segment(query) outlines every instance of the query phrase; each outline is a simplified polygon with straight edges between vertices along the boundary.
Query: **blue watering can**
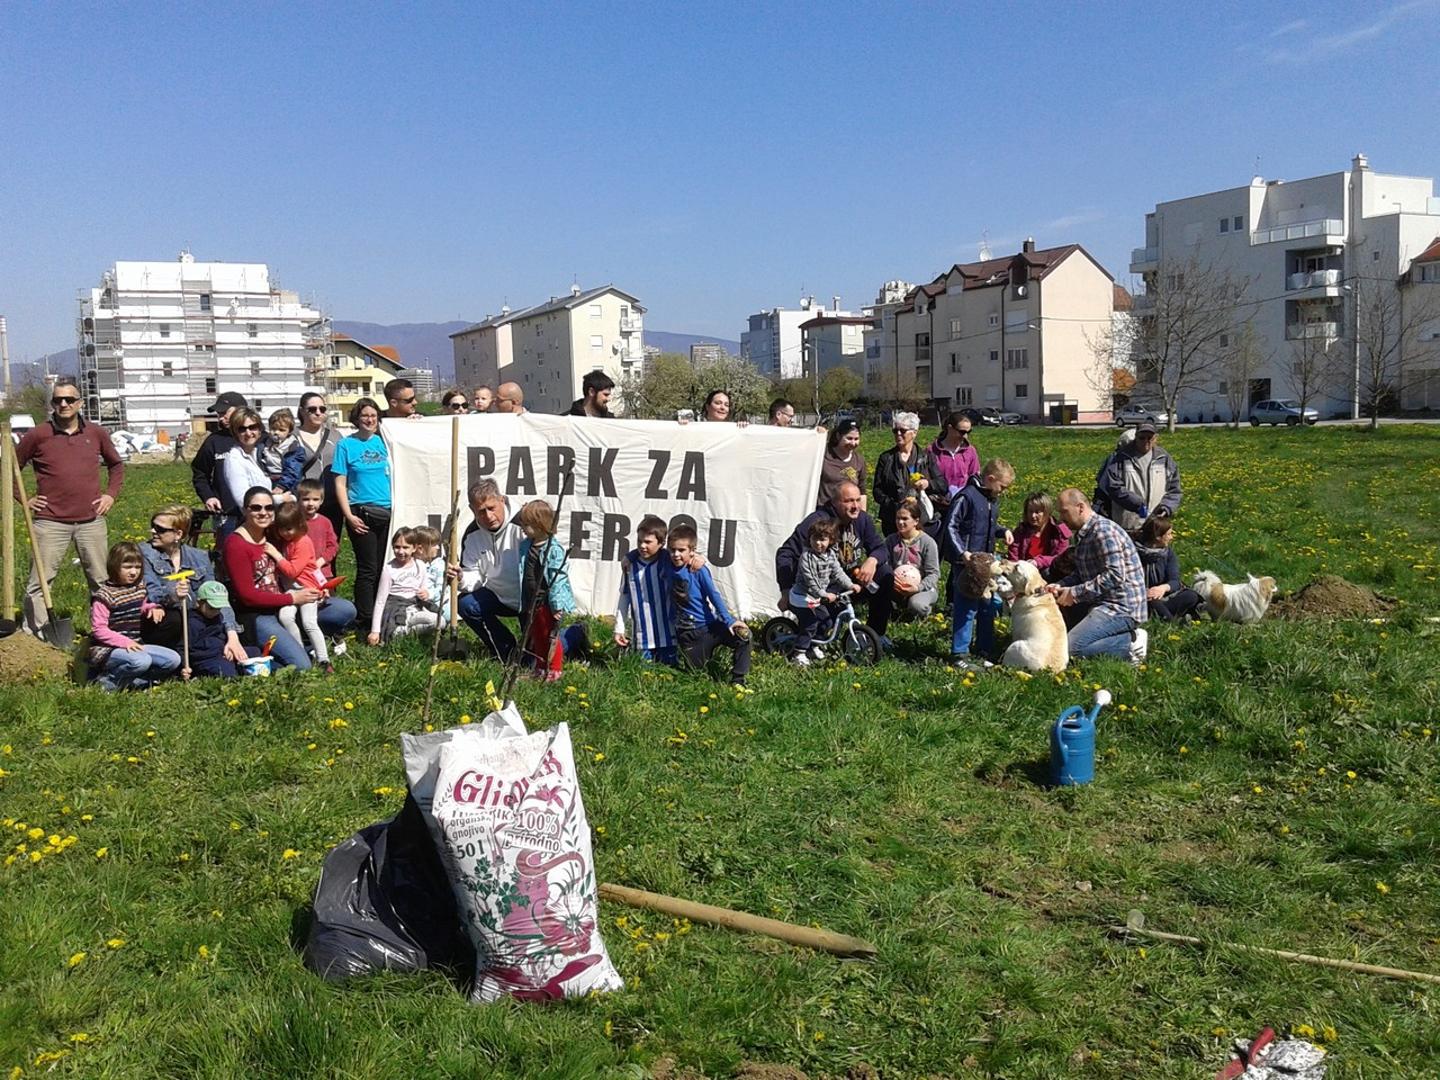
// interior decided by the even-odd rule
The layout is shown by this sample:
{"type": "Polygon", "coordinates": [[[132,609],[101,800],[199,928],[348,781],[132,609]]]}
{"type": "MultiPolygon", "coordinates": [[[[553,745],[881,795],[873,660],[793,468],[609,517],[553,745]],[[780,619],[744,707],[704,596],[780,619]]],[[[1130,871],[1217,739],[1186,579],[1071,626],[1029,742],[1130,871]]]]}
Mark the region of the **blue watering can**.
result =
{"type": "Polygon", "coordinates": [[[1083,706],[1070,706],[1060,715],[1051,732],[1051,751],[1050,755],[1051,783],[1055,786],[1068,786],[1089,783],[1094,779],[1095,753],[1095,725],[1099,710],[1111,702],[1111,693],[1102,689],[1095,692],[1093,704],[1088,714],[1083,706]]]}

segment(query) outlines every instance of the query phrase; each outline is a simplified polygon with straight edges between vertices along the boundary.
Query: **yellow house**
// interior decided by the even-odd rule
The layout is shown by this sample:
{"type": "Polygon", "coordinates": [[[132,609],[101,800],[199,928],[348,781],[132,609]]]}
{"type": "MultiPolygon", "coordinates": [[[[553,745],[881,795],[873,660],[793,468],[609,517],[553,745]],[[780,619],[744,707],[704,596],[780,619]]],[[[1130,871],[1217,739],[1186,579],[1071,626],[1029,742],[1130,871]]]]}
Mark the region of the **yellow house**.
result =
{"type": "Polygon", "coordinates": [[[398,376],[402,366],[397,350],[391,346],[369,346],[344,334],[334,333],[332,337],[332,348],[329,367],[324,374],[325,391],[331,409],[343,415],[362,398],[368,397],[377,402],[382,410],[386,407],[383,392],[384,384],[398,376]]]}

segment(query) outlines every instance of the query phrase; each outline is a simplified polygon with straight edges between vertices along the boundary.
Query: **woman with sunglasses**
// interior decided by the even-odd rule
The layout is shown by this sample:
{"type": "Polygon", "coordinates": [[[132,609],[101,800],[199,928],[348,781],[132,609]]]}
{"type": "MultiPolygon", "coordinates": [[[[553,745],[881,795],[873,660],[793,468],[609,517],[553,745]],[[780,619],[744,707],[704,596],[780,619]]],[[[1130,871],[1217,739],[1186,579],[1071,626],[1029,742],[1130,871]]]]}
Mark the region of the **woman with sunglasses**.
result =
{"type": "Polygon", "coordinates": [[[250,641],[262,647],[273,638],[274,642],[270,654],[283,664],[301,670],[310,669],[311,661],[303,645],[285,629],[276,614],[283,607],[320,601],[325,594],[319,589],[305,587],[287,592],[280,585],[276,563],[266,549],[266,531],[272,525],[277,501],[268,484],[254,486],[243,493],[241,524],[225,539],[223,553],[235,615],[250,641]]]}
{"type": "Polygon", "coordinates": [[[913,412],[896,411],[892,418],[893,446],[880,454],[875,467],[873,493],[878,507],[882,530],[887,536],[896,531],[895,513],[903,500],[914,498],[922,511],[926,500],[930,501],[930,514],[921,518],[920,524],[924,527],[941,515],[949,500],[948,485],[932,452],[916,444],[920,418],[913,412]]]}
{"type": "Polygon", "coordinates": [[[463,390],[455,389],[450,389],[445,391],[441,398],[443,412],[448,415],[466,415],[469,411],[469,402],[463,390]]]}
{"type": "Polygon", "coordinates": [[[297,433],[305,453],[301,479],[319,479],[324,485],[324,499],[319,512],[330,522],[338,536],[342,528],[343,519],[335,493],[334,478],[331,467],[340,437],[330,423],[328,405],[323,394],[313,391],[302,394],[298,409],[299,427],[297,433]]]}
{"type": "Polygon", "coordinates": [[[360,627],[370,626],[379,577],[389,539],[391,508],[390,465],[387,445],[379,434],[380,410],[373,399],[363,398],[351,409],[350,419],[357,432],[340,440],[332,465],[337,498],[355,556],[354,602],[360,627]]]}
{"type": "MultiPolygon", "coordinates": [[[[186,543],[192,519],[192,510],[185,506],[175,505],[158,510],[151,518],[149,543],[140,547],[143,563],[143,579],[148,601],[159,606],[151,612],[160,616],[157,621],[147,617],[142,633],[143,642],[181,651],[183,640],[181,605],[187,597],[192,610],[199,585],[216,578],[208,553],[186,543]],[[187,572],[190,577],[171,581],[171,576],[187,572]]],[[[239,637],[239,627],[231,608],[221,608],[220,612],[227,635],[224,658],[236,662],[244,661],[246,654],[239,637]]]]}
{"type": "MultiPolygon", "coordinates": [[[[240,508],[242,496],[250,487],[262,485],[273,491],[272,483],[259,461],[259,446],[264,434],[264,423],[259,413],[249,408],[236,408],[229,418],[228,427],[234,443],[216,457],[219,481],[227,504],[238,508],[233,514],[227,514],[216,526],[216,550],[223,550],[225,538],[239,525],[242,515],[240,508]]],[[[285,494],[286,499],[294,497],[285,494]]]]}

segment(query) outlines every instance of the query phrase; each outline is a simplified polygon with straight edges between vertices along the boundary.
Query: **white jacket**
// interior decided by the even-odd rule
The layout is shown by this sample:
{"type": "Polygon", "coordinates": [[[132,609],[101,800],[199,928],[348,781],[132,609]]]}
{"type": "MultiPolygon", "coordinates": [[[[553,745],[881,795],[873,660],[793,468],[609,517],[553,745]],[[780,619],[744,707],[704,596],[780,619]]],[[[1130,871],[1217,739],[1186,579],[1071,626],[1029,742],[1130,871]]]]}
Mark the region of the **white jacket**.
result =
{"type": "Polygon", "coordinates": [[[518,611],[521,605],[521,581],[520,550],[525,535],[513,519],[512,509],[507,497],[505,501],[505,517],[499,529],[493,532],[474,523],[463,536],[460,560],[461,573],[458,590],[468,593],[482,587],[489,589],[507,607],[518,611]]]}

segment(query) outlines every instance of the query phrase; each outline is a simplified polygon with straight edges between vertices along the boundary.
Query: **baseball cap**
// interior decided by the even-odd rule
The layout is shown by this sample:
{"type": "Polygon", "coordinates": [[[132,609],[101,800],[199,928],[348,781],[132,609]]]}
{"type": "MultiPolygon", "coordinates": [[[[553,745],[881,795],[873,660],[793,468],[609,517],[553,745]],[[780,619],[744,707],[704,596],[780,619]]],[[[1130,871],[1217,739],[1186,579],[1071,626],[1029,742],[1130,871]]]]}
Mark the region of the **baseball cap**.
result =
{"type": "Polygon", "coordinates": [[[248,408],[248,402],[244,396],[236,392],[225,392],[220,394],[213,405],[207,410],[210,414],[221,415],[233,408],[248,408]]]}
{"type": "Polygon", "coordinates": [[[1140,424],[1136,429],[1136,434],[1151,434],[1153,435],[1157,433],[1157,429],[1154,423],[1146,421],[1140,424]]]}
{"type": "Polygon", "coordinates": [[[196,591],[197,600],[208,604],[212,607],[219,609],[230,608],[231,606],[226,587],[219,581],[210,580],[201,584],[196,591]]]}

